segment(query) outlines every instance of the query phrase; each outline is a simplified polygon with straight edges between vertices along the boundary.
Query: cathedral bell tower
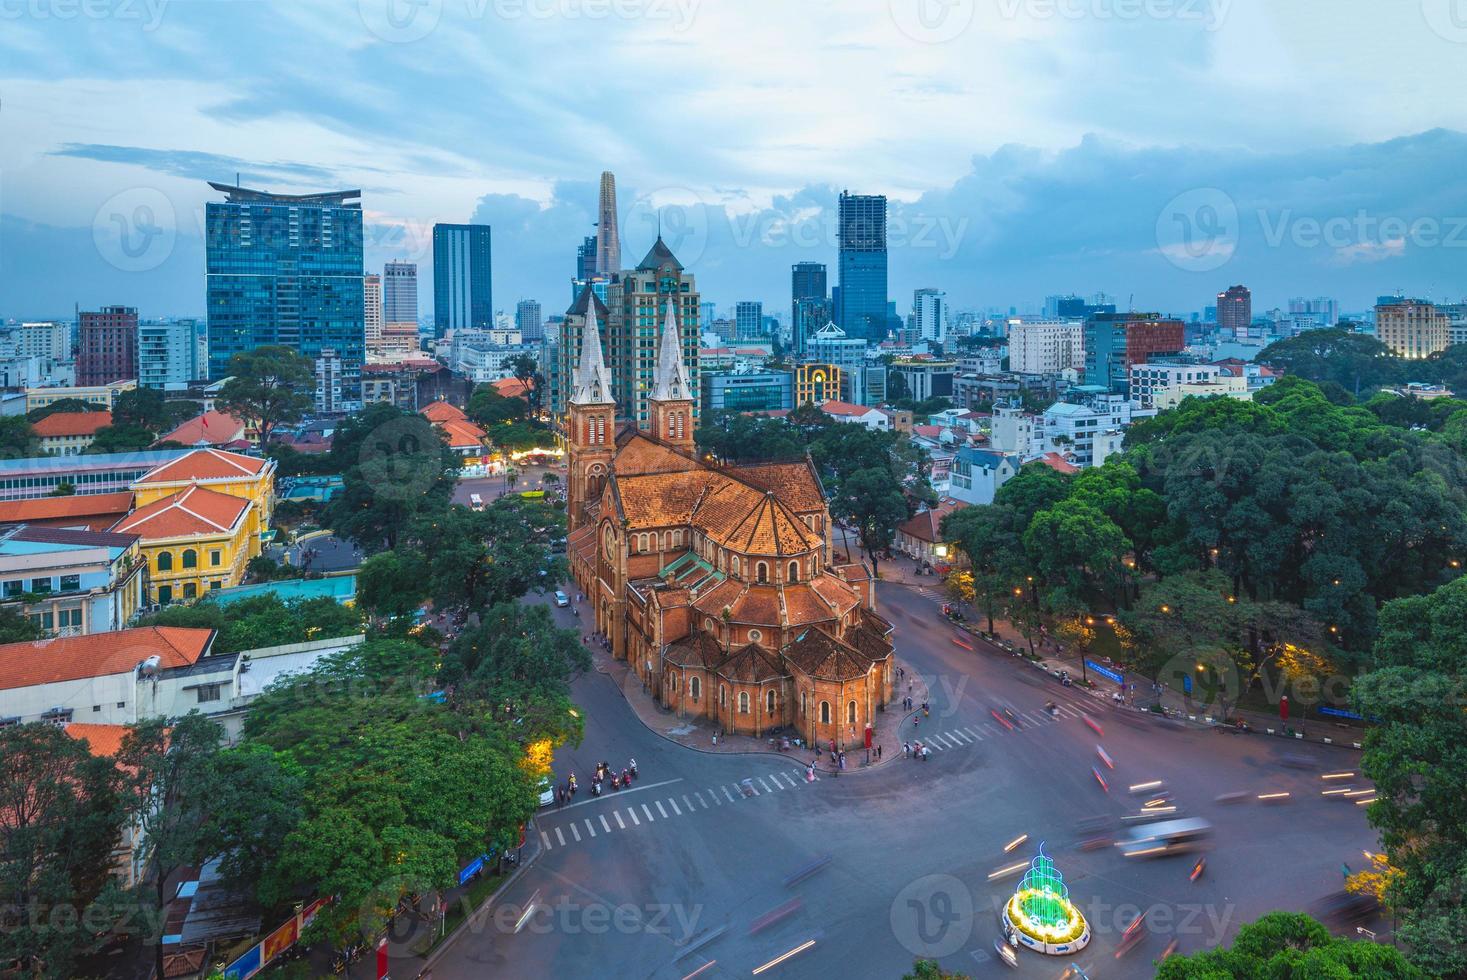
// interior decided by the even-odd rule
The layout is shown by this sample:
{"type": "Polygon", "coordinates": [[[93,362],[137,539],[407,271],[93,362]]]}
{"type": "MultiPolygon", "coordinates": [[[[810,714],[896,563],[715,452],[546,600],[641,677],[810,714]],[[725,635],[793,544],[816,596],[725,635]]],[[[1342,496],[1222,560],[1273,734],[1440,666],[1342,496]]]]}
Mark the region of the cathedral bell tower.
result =
{"type": "Polygon", "coordinates": [[[653,391],[649,398],[649,413],[652,438],[666,445],[690,451],[694,449],[694,395],[682,351],[682,340],[677,318],[675,300],[668,299],[653,391]]]}
{"type": "Polygon", "coordinates": [[[586,315],[579,361],[573,372],[571,394],[567,408],[568,462],[567,513],[568,529],[573,532],[586,524],[586,508],[599,501],[611,470],[615,452],[615,408],[610,373],[604,362],[597,310],[598,302],[589,285],[585,289],[586,315]]]}

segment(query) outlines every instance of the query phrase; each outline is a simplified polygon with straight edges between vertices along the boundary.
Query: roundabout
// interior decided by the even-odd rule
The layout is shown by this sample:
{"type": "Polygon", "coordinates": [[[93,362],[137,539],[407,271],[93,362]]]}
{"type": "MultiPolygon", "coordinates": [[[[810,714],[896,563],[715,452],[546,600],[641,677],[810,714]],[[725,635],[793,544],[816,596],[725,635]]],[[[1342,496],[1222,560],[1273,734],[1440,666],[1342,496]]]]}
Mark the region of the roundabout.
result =
{"type": "Polygon", "coordinates": [[[1041,845],[1014,894],[1004,906],[1003,919],[1007,931],[1025,947],[1049,955],[1067,955],[1083,949],[1090,941],[1090,929],[1085,917],[1070,900],[1063,878],[1041,845]]]}

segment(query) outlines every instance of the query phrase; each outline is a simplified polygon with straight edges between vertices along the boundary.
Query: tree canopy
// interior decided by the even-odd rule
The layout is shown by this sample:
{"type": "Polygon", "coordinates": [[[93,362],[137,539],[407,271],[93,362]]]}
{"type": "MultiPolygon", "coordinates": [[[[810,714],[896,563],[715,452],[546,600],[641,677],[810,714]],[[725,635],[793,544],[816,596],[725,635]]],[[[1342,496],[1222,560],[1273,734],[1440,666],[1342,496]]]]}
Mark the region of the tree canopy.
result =
{"type": "Polygon", "coordinates": [[[262,346],[249,351],[233,354],[228,367],[229,378],[221,389],[217,404],[221,409],[251,423],[258,434],[260,446],[268,446],[276,427],[297,421],[313,403],[314,366],[310,360],[286,346],[262,346]]]}

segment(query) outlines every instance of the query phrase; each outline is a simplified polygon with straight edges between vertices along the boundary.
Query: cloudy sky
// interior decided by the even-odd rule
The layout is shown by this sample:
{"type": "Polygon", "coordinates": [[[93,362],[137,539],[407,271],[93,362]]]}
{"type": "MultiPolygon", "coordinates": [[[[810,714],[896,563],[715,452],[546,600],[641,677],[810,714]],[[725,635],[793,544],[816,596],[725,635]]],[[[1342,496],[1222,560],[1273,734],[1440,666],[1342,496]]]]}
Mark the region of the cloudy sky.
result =
{"type": "Polygon", "coordinates": [[[1456,0],[231,0],[0,0],[0,317],[37,317],[105,303],[137,304],[146,315],[203,311],[202,211],[210,178],[287,191],[361,187],[367,212],[369,269],[397,256],[430,263],[428,230],[435,221],[484,221],[494,226],[495,305],[535,296],[551,311],[567,303],[576,243],[592,229],[598,172],[613,169],[620,182],[625,259],[637,260],[653,239],[659,210],[672,245],[720,307],[748,298],[787,312],[790,263],[835,260],[833,205],[841,188],[892,197],[891,295],[905,311],[914,286],[943,286],[957,307],[1037,307],[1048,292],[1108,293],[1142,307],[1191,312],[1233,281],[1253,286],[1257,311],[1299,295],[1333,295],[1355,310],[1396,289],[1443,299],[1467,294],[1467,3],[1456,0]]]}

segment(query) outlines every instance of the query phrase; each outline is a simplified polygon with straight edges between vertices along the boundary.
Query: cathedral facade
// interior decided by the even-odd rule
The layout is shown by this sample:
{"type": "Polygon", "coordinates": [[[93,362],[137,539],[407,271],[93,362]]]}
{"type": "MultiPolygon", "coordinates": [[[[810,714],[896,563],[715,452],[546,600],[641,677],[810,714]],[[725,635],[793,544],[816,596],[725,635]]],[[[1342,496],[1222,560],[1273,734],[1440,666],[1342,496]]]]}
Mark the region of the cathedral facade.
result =
{"type": "Polygon", "coordinates": [[[699,457],[693,441],[695,392],[685,363],[676,302],[668,300],[647,412],[648,428],[618,422],[611,373],[604,362],[596,304],[590,301],[567,408],[569,557],[576,583],[592,604],[596,628],[664,706],[686,717],[705,719],[721,730],[756,736],[785,725],[812,742],[857,745],[893,697],[895,669],[890,625],[874,611],[874,585],[862,565],[835,563],[829,513],[818,475],[808,461],[724,467],[699,457]]]}

